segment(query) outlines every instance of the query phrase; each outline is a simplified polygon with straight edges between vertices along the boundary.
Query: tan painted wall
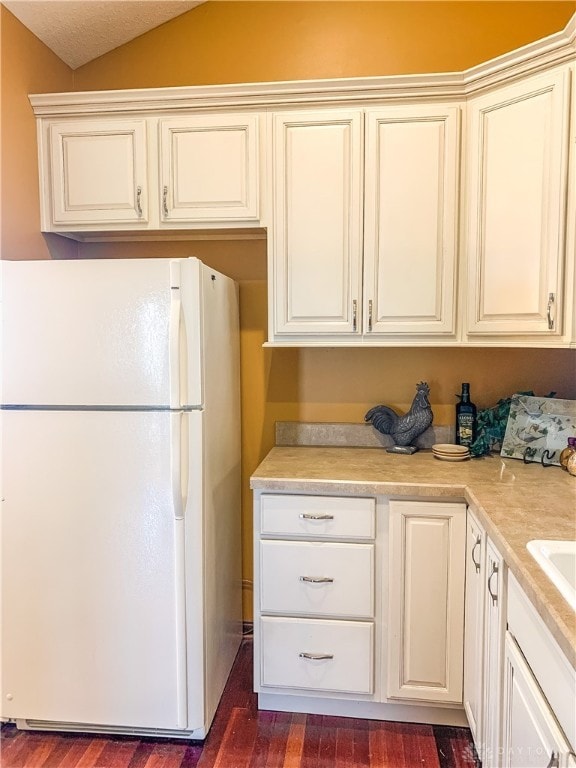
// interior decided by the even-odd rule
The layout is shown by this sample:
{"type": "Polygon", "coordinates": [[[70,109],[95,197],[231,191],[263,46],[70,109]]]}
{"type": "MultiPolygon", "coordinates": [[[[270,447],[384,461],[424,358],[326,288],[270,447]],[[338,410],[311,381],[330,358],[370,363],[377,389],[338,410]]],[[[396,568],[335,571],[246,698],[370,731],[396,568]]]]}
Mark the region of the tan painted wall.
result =
{"type": "MultiPolygon", "coordinates": [[[[370,2],[366,3],[210,2],[75,71],[75,90],[351,76],[462,69],[563,28],[576,7],[574,2],[370,2]]],[[[413,398],[415,382],[425,378],[430,384],[436,423],[452,423],[455,395],[462,380],[470,381],[476,404],[486,406],[516,390],[532,389],[542,395],[555,389],[560,397],[576,398],[576,352],[563,350],[335,349],[263,349],[266,333],[266,270],[265,243],[151,243],[80,245],[80,257],[195,256],[240,281],[241,293],[244,576],[252,576],[250,474],[273,444],[275,420],[362,421],[365,411],[377,401],[405,409],[413,398]]],[[[46,63],[25,31],[11,23],[20,42],[11,45],[9,61],[18,78],[9,104],[19,103],[18,117],[2,147],[3,157],[13,152],[12,167],[26,165],[24,182],[29,191],[36,185],[35,150],[31,151],[33,123],[25,95],[31,91],[69,90],[67,70],[57,60],[46,63]],[[27,70],[36,75],[27,82],[27,70]],[[25,130],[26,142],[19,136],[25,130]]],[[[7,240],[9,258],[47,255],[38,230],[37,201],[11,209],[13,235],[7,240]],[[30,243],[26,250],[19,248],[19,241],[30,243]]],[[[245,591],[245,617],[251,617],[251,595],[245,591]]],[[[8,193],[8,183],[3,188],[3,201],[8,193]]]]}
{"type": "MultiPolygon", "coordinates": [[[[28,98],[28,93],[73,90],[73,71],[66,65],[18,21],[4,6],[0,6],[0,70],[2,137],[0,148],[1,170],[1,206],[2,216],[1,239],[1,257],[8,259],[30,259],[51,258],[47,243],[40,231],[37,146],[35,121],[28,98]]],[[[55,253],[70,258],[76,255],[76,245],[70,241],[59,242],[63,238],[52,238],[55,253]]]]}

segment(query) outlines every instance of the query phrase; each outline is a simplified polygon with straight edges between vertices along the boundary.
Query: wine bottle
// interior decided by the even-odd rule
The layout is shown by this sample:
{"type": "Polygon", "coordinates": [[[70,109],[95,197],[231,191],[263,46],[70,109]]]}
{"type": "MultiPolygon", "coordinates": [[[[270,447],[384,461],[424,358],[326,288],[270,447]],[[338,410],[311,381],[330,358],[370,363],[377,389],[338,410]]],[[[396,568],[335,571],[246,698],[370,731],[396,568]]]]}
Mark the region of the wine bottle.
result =
{"type": "Polygon", "coordinates": [[[462,389],[461,394],[457,396],[460,399],[456,406],[456,444],[469,446],[475,441],[476,425],[476,406],[470,399],[470,392],[469,383],[462,383],[462,389]]]}

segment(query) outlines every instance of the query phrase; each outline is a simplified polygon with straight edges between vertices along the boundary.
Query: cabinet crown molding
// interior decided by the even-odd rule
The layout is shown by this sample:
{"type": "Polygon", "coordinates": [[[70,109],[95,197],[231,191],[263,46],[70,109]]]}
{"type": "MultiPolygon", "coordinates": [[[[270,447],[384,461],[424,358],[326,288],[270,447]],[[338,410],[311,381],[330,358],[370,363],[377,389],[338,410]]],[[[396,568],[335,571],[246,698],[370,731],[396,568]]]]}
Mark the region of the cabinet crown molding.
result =
{"type": "Polygon", "coordinates": [[[31,94],[29,98],[36,117],[49,117],[99,114],[136,113],[145,114],[238,108],[239,109],[348,103],[356,101],[386,103],[402,100],[424,98],[441,99],[462,99],[495,86],[504,81],[550,68],[576,59],[576,13],[563,30],[554,34],[461,72],[436,73],[359,78],[345,78],[253,83],[57,93],[31,94]]]}

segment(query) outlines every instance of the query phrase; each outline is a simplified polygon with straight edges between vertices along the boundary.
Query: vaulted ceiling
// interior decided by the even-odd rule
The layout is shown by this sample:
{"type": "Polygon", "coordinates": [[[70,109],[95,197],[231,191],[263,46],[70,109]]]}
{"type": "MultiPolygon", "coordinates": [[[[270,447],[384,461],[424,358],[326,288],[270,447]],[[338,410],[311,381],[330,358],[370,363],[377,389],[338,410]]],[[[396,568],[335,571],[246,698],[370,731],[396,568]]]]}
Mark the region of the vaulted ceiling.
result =
{"type": "Polygon", "coordinates": [[[205,0],[2,0],[2,4],[13,14],[35,35],[41,40],[64,62],[74,69],[108,52],[201,4],[205,0]]]}

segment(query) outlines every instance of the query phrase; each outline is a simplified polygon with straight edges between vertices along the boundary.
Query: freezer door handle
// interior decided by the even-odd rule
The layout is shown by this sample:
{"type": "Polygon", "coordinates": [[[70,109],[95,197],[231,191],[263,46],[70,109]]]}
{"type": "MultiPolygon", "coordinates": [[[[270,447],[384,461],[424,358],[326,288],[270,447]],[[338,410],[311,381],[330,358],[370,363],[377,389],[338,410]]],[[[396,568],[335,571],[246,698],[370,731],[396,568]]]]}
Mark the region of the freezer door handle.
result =
{"type": "Polygon", "coordinates": [[[187,399],[187,345],[185,315],[182,308],[181,291],[181,263],[173,260],[170,264],[170,285],[171,293],[169,327],[169,348],[170,408],[181,408],[183,395],[187,399]]]}
{"type": "Polygon", "coordinates": [[[170,415],[171,465],[171,486],[174,515],[176,519],[183,519],[187,501],[188,489],[188,414],[181,412],[172,412],[170,415]]]}

